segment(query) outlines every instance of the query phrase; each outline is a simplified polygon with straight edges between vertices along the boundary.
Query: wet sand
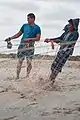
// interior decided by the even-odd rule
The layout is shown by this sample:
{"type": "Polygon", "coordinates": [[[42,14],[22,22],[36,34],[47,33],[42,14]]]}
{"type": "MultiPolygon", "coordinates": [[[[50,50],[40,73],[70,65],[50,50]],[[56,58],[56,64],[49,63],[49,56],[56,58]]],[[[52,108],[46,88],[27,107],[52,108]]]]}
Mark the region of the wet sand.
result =
{"type": "Polygon", "coordinates": [[[56,79],[56,81],[52,90],[48,89],[48,80],[50,73],[50,67],[52,63],[52,60],[43,60],[41,59],[37,60],[33,60],[33,67],[30,75],[27,79],[25,76],[26,76],[26,61],[24,61],[21,72],[19,81],[15,79],[16,73],[16,68],[17,60],[9,59],[0,59],[0,120],[65,120],[80,120],[80,61],[68,61],[65,65],[62,71],[58,76],[56,79]]]}

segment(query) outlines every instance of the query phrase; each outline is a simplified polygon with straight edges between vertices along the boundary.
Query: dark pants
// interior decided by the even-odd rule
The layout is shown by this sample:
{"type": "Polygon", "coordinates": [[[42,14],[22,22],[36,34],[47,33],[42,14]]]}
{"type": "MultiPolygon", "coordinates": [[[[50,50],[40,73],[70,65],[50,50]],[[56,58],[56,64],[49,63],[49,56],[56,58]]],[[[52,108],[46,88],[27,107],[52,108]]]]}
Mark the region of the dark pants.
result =
{"type": "Polygon", "coordinates": [[[66,62],[68,58],[72,53],[73,52],[73,48],[69,49],[71,48],[68,49],[64,51],[64,49],[59,49],[59,52],[58,52],[56,57],[54,61],[51,66],[51,70],[52,72],[50,78],[51,76],[51,80],[54,80],[58,74],[58,73],[62,71],[62,68],[66,62]]]}

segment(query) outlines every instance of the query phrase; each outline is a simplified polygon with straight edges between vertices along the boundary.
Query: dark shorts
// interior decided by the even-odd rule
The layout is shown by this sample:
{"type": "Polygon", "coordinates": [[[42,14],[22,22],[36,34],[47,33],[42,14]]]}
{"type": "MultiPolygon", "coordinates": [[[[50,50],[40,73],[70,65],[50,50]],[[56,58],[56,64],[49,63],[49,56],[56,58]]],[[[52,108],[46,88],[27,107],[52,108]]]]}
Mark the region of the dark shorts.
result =
{"type": "Polygon", "coordinates": [[[20,58],[26,58],[24,57],[28,58],[32,58],[34,55],[34,49],[25,50],[25,48],[22,46],[23,47],[19,46],[18,48],[17,57],[20,58]],[[24,49],[24,50],[23,50],[23,49],[24,49]]]}
{"type": "Polygon", "coordinates": [[[51,69],[54,74],[59,74],[57,73],[61,72],[62,68],[66,62],[69,56],[70,54],[71,56],[71,54],[73,50],[74,49],[67,49],[66,51],[62,50],[58,50],[60,51],[58,52],[56,57],[53,63],[52,64],[51,69]]]}

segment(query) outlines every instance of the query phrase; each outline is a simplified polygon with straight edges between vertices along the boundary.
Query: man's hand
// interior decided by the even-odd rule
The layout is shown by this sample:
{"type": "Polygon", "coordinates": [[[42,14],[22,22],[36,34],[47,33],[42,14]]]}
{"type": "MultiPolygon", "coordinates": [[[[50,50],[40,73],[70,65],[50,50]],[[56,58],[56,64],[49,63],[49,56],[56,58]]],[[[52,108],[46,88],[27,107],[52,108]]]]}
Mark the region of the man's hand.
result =
{"type": "Polygon", "coordinates": [[[24,41],[25,43],[29,43],[31,40],[32,42],[31,38],[25,38],[24,41]]]}
{"type": "Polygon", "coordinates": [[[48,38],[47,38],[43,41],[47,43],[50,42],[52,41],[48,38]]]}
{"type": "Polygon", "coordinates": [[[51,44],[53,50],[54,48],[54,41],[51,41],[51,44]]]}
{"type": "Polygon", "coordinates": [[[11,40],[12,39],[9,37],[4,40],[7,42],[11,40]]]}

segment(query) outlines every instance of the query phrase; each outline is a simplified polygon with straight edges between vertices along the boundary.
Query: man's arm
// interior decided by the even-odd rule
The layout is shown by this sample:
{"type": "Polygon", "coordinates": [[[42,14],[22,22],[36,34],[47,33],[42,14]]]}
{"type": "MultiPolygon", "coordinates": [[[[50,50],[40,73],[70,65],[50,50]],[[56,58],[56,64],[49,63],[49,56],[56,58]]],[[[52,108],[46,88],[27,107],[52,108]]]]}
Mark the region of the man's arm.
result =
{"type": "Polygon", "coordinates": [[[59,37],[55,38],[50,38],[50,40],[55,42],[58,43],[60,42],[61,38],[59,37]]]}
{"type": "Polygon", "coordinates": [[[57,43],[58,43],[63,39],[64,33],[59,37],[55,38],[46,38],[44,42],[48,42],[46,43],[53,41],[57,43]]]}
{"type": "Polygon", "coordinates": [[[22,32],[20,30],[19,32],[11,37],[6,38],[5,41],[9,41],[13,39],[15,39],[22,35],[22,32]]]}
{"type": "Polygon", "coordinates": [[[61,39],[59,37],[57,38],[47,38],[43,41],[46,42],[48,43],[49,42],[55,41],[53,42],[59,43],[61,39]]]}
{"type": "Polygon", "coordinates": [[[13,39],[15,39],[21,36],[22,34],[22,32],[20,30],[19,32],[11,37],[10,36],[11,41],[13,39]]]}
{"type": "Polygon", "coordinates": [[[7,38],[6,40],[5,38],[5,41],[9,41],[13,39],[15,39],[21,36],[24,31],[24,24],[23,24],[20,30],[19,31],[19,32],[12,36],[7,38]]]}
{"type": "Polygon", "coordinates": [[[26,38],[25,37],[24,42],[36,41],[39,41],[41,36],[40,34],[37,34],[35,38],[26,38]]]}
{"type": "Polygon", "coordinates": [[[64,32],[60,37],[54,38],[49,39],[52,40],[57,43],[58,43],[63,39],[64,35],[64,32]]]}
{"type": "Polygon", "coordinates": [[[37,33],[36,38],[31,38],[32,41],[39,41],[41,37],[41,36],[42,35],[38,34],[37,33]]]}

